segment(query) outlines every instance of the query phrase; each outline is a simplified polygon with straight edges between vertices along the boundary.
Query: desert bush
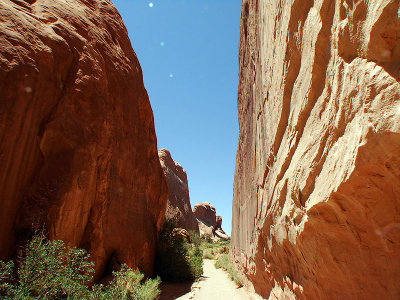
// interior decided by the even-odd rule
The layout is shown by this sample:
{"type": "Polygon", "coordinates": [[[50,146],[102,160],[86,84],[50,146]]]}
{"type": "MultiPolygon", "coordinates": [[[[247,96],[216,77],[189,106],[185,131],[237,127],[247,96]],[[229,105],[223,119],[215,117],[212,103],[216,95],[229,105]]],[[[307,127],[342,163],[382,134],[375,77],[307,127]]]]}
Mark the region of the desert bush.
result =
{"type": "Polygon", "coordinates": [[[203,240],[204,241],[208,243],[213,243],[212,235],[207,233],[208,234],[204,234],[202,238],[203,240]]]}
{"type": "Polygon", "coordinates": [[[191,243],[198,247],[201,245],[202,241],[201,237],[200,237],[199,233],[195,232],[197,231],[190,230],[188,231],[191,239],[191,243]]]}
{"type": "Polygon", "coordinates": [[[181,281],[194,280],[200,277],[203,271],[202,262],[202,251],[196,243],[198,243],[198,239],[194,236],[191,235],[191,240],[194,243],[188,243],[186,239],[171,235],[176,225],[170,221],[165,221],[162,229],[160,233],[157,247],[157,251],[155,263],[155,273],[159,275],[163,281],[181,281]]]}
{"type": "Polygon", "coordinates": [[[201,242],[200,248],[203,252],[203,258],[206,259],[217,259],[219,255],[219,254],[224,253],[228,254],[229,252],[230,244],[230,240],[227,241],[223,240],[225,241],[208,242],[207,240],[203,239],[202,240],[202,244],[201,242]]]}
{"type": "Polygon", "coordinates": [[[18,268],[16,272],[16,279],[13,275],[14,263],[12,262],[7,263],[1,262],[2,265],[0,278],[1,294],[14,299],[29,299],[33,298],[56,299],[65,297],[71,295],[82,298],[86,297],[88,291],[86,285],[90,280],[93,272],[93,263],[89,261],[89,256],[84,249],[67,248],[62,241],[48,241],[43,234],[36,234],[28,243],[20,254],[18,268]]]}
{"type": "Polygon", "coordinates": [[[221,268],[227,272],[231,280],[233,280],[236,284],[239,287],[243,286],[243,283],[240,277],[237,272],[233,267],[229,261],[228,255],[226,254],[220,254],[216,262],[215,263],[215,267],[217,268],[221,268]]]}
{"type": "Polygon", "coordinates": [[[204,250],[203,251],[203,259],[215,259],[215,252],[214,254],[213,249],[206,249],[204,250]]]}
{"type": "Polygon", "coordinates": [[[114,272],[112,281],[107,285],[95,285],[89,290],[88,283],[93,280],[94,265],[86,251],[82,249],[68,247],[61,241],[48,241],[43,233],[38,233],[30,240],[20,254],[16,271],[13,260],[7,263],[0,261],[0,298],[5,299],[109,299],[124,299],[147,300],[156,299],[160,292],[158,288],[160,279],[142,281],[144,276],[139,271],[131,269],[124,265],[119,272],[114,272]]]}
{"type": "Polygon", "coordinates": [[[112,300],[116,299],[133,300],[150,300],[157,299],[160,294],[159,284],[162,282],[158,277],[155,279],[148,279],[143,282],[144,275],[137,270],[134,270],[122,264],[121,270],[113,272],[113,279],[107,286],[99,285],[95,285],[92,287],[92,291],[90,299],[97,300],[112,300]]]}

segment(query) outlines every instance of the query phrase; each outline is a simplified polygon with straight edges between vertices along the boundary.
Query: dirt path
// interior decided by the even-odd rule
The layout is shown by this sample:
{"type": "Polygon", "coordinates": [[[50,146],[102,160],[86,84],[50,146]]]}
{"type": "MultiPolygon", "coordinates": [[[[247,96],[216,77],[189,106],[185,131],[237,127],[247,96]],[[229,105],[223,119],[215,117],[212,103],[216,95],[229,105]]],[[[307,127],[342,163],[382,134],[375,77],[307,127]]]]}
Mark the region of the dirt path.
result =
{"type": "Polygon", "coordinates": [[[202,279],[191,286],[191,291],[175,299],[184,300],[214,300],[212,299],[221,300],[255,300],[262,299],[257,295],[251,294],[243,288],[237,288],[236,284],[228,278],[227,273],[220,269],[216,269],[214,265],[215,261],[206,259],[203,263],[203,267],[204,271],[202,279]]]}

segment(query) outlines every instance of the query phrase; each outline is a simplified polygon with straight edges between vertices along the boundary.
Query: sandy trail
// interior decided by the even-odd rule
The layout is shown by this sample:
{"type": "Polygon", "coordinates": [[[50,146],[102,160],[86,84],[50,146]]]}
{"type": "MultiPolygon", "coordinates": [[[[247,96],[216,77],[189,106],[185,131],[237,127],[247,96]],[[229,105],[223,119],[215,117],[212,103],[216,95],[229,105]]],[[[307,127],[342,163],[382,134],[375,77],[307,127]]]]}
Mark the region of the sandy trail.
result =
{"type": "Polygon", "coordinates": [[[234,282],[230,280],[226,272],[220,269],[216,269],[214,265],[215,261],[207,259],[203,261],[203,271],[204,269],[203,278],[199,281],[194,283],[191,288],[191,291],[176,299],[183,300],[214,300],[212,299],[221,300],[255,300],[262,299],[258,295],[250,293],[243,288],[238,288],[234,282]]]}

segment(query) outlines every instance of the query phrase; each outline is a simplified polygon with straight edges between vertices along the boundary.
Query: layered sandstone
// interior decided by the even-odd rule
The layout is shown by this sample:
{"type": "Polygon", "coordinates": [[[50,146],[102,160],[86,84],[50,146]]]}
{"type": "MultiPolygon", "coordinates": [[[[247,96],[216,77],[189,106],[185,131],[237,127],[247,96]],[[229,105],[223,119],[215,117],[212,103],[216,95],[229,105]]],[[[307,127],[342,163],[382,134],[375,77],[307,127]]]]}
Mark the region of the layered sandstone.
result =
{"type": "Polygon", "coordinates": [[[172,221],[177,227],[186,229],[187,230],[192,230],[198,233],[199,229],[197,221],[192,211],[190,202],[188,182],[186,172],[179,163],[173,160],[170,153],[167,149],[160,149],[158,153],[160,161],[166,180],[169,192],[169,194],[165,219],[172,221]]]}
{"type": "Polygon", "coordinates": [[[221,226],[222,226],[222,217],[216,215],[216,211],[214,206],[207,202],[202,203],[198,203],[193,207],[193,212],[198,222],[200,232],[200,236],[203,237],[207,235],[216,240],[225,239],[230,239],[223,230],[221,226]]]}
{"type": "Polygon", "coordinates": [[[301,299],[395,299],[400,297],[400,174],[400,1],[296,0],[243,0],[241,13],[238,108],[240,129],[235,172],[232,235],[232,259],[258,292],[267,298],[297,297],[301,299]]]}
{"type": "Polygon", "coordinates": [[[96,279],[100,277],[112,261],[138,266],[148,273],[152,271],[157,233],[165,212],[168,191],[158,157],[152,110],[143,83],[141,69],[120,16],[110,0],[39,0],[35,1],[7,0],[0,2],[0,167],[0,259],[8,259],[14,253],[17,236],[31,230],[33,224],[45,224],[50,238],[65,240],[70,246],[86,247],[95,263],[96,279]]]}

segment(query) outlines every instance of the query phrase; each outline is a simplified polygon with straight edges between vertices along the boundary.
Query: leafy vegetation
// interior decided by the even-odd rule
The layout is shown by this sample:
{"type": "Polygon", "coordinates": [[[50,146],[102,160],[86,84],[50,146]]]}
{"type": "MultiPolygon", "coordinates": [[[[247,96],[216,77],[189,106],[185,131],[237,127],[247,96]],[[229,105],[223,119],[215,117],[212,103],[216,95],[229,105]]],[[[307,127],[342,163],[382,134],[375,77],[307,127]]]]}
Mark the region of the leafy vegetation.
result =
{"type": "Polygon", "coordinates": [[[211,259],[216,260],[215,265],[216,268],[221,268],[227,272],[231,280],[235,282],[238,287],[244,286],[243,285],[242,281],[237,272],[233,267],[229,261],[228,257],[230,246],[230,240],[227,240],[214,242],[210,239],[204,238],[201,243],[200,248],[203,252],[203,259],[211,259]]]}
{"type": "Polygon", "coordinates": [[[243,283],[237,272],[233,267],[229,261],[228,255],[226,254],[220,254],[215,264],[216,269],[217,268],[221,268],[227,272],[229,276],[236,284],[239,287],[243,286],[243,283]]]}
{"type": "Polygon", "coordinates": [[[193,232],[189,232],[191,244],[183,237],[172,234],[176,226],[170,221],[165,221],[161,232],[160,233],[155,264],[155,273],[159,275],[163,281],[181,281],[194,280],[200,277],[203,272],[202,257],[202,251],[200,248],[200,242],[201,240],[197,233],[193,232]]]}
{"type": "Polygon", "coordinates": [[[200,246],[200,248],[203,252],[203,258],[206,259],[217,259],[220,254],[225,253],[229,253],[230,244],[230,240],[226,241],[221,241],[213,242],[206,239],[204,240],[203,240],[200,246]]]}
{"type": "Polygon", "coordinates": [[[134,270],[123,265],[119,271],[113,272],[113,279],[107,286],[100,285],[96,285],[92,288],[93,296],[89,299],[105,299],[110,300],[114,299],[141,300],[150,300],[157,299],[160,294],[159,285],[162,281],[158,278],[154,279],[149,279],[143,282],[144,275],[137,270],[134,270]]]}
{"type": "Polygon", "coordinates": [[[192,230],[189,230],[188,232],[190,236],[191,242],[193,244],[198,247],[200,247],[203,241],[203,240],[197,232],[192,230]]]}
{"type": "Polygon", "coordinates": [[[93,280],[94,265],[85,250],[67,247],[62,241],[48,241],[43,233],[37,233],[28,243],[20,255],[16,271],[13,260],[7,263],[0,261],[0,295],[2,299],[88,299],[92,300],[103,299],[122,299],[149,300],[156,299],[160,293],[158,286],[160,282],[159,278],[143,281],[144,275],[138,271],[123,265],[120,271],[114,272],[112,281],[107,285],[94,285],[90,290],[87,284],[93,280]]]}
{"type": "Polygon", "coordinates": [[[207,233],[203,235],[202,240],[207,243],[213,243],[212,235],[207,233]]]}

